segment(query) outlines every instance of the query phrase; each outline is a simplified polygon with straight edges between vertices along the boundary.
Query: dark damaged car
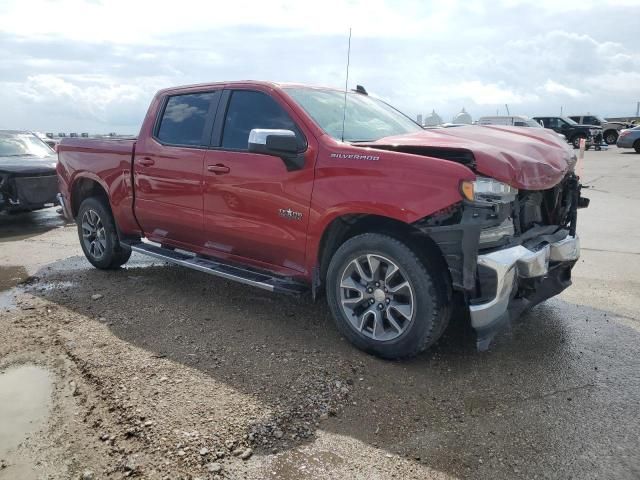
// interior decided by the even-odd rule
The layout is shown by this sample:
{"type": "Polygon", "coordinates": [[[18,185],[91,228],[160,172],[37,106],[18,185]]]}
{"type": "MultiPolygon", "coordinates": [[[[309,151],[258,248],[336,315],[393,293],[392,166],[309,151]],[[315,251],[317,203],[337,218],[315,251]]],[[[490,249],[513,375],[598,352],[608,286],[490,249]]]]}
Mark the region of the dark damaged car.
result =
{"type": "Polygon", "coordinates": [[[8,130],[0,130],[0,212],[7,212],[11,213],[37,210],[56,204],[58,188],[56,172],[57,156],[56,152],[35,135],[29,132],[8,130]]]}

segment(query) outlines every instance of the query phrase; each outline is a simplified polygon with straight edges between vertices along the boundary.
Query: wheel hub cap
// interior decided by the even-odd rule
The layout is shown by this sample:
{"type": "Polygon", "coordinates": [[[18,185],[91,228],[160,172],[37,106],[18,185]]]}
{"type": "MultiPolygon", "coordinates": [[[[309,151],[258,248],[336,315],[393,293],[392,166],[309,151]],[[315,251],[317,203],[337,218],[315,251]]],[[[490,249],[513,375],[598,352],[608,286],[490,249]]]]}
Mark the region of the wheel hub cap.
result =
{"type": "Polygon", "coordinates": [[[374,298],[375,301],[380,303],[385,301],[386,296],[383,290],[381,289],[376,289],[373,294],[374,298]]]}

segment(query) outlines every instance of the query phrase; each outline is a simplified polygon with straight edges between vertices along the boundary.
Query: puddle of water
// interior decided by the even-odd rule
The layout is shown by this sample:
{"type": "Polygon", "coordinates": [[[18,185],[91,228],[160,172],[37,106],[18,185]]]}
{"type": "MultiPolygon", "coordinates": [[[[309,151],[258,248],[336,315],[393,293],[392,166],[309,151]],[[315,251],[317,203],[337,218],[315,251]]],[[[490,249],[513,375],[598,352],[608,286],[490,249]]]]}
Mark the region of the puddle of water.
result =
{"type": "Polygon", "coordinates": [[[0,243],[19,241],[44,233],[52,229],[66,225],[64,219],[56,213],[56,208],[48,208],[39,211],[8,215],[4,214],[0,214],[0,243]]]}
{"type": "Polygon", "coordinates": [[[0,290],[0,312],[5,311],[9,311],[15,308],[16,306],[13,293],[9,291],[1,292],[0,290]]]}
{"type": "Polygon", "coordinates": [[[5,290],[9,290],[25,280],[29,277],[28,273],[24,267],[20,266],[2,266],[0,269],[0,292],[5,290]]]}
{"type": "Polygon", "coordinates": [[[7,467],[0,471],[0,478],[35,478],[33,470],[30,466],[18,461],[12,461],[12,455],[20,444],[31,434],[36,431],[43,425],[49,414],[53,384],[52,377],[48,370],[34,365],[22,365],[16,367],[12,367],[0,373],[0,459],[4,459],[7,467]]]}

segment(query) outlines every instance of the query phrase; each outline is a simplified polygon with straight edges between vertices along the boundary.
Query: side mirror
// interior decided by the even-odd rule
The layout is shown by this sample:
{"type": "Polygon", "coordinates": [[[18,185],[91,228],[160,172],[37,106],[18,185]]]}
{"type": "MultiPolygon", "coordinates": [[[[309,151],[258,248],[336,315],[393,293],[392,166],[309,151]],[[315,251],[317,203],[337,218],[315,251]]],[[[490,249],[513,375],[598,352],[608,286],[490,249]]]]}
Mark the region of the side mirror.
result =
{"type": "Polygon", "coordinates": [[[294,132],[290,130],[280,129],[251,129],[248,141],[248,152],[263,154],[280,157],[284,162],[288,171],[297,170],[302,168],[304,164],[304,154],[299,151],[297,138],[294,132]]]}

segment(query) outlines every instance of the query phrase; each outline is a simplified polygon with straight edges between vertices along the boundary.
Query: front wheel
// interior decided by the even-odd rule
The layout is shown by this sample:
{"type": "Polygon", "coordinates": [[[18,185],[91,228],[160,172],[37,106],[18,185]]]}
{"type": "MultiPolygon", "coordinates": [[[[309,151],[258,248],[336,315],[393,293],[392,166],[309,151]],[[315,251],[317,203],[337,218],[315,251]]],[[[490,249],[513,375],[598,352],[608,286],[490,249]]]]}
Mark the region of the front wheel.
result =
{"type": "Polygon", "coordinates": [[[609,145],[613,145],[616,144],[618,137],[618,132],[615,130],[610,130],[606,132],[605,131],[604,138],[605,142],[609,145]]]}
{"type": "Polygon", "coordinates": [[[635,149],[636,153],[640,153],[640,140],[636,140],[633,147],[635,149]]]}
{"type": "Polygon", "coordinates": [[[80,206],[77,219],[78,233],[82,249],[86,257],[93,266],[100,269],[116,269],[128,261],[131,255],[131,249],[120,244],[114,220],[110,210],[102,199],[95,197],[91,197],[84,200],[80,206]]]}
{"type": "Polygon", "coordinates": [[[327,299],[337,327],[358,348],[381,357],[391,359],[413,357],[435,343],[443,332],[449,319],[449,308],[445,286],[440,284],[445,276],[434,267],[439,263],[428,259],[421,260],[407,245],[396,239],[382,234],[366,233],[350,239],[339,248],[331,260],[327,273],[327,299]]]}

